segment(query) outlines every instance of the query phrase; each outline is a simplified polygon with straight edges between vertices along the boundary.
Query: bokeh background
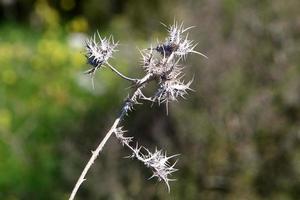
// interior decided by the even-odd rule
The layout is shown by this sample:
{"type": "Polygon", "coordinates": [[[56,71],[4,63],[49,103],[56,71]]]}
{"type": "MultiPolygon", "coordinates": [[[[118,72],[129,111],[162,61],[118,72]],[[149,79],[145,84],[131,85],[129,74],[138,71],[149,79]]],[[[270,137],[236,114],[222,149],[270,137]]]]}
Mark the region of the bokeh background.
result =
{"type": "Polygon", "coordinates": [[[152,173],[136,160],[124,159],[130,152],[122,146],[112,137],[89,173],[78,194],[77,199],[107,199],[115,200],[132,199],[171,200],[260,199],[283,200],[300,199],[300,0],[163,0],[138,0],[0,0],[0,200],[31,199],[67,199],[77,179],[95,147],[109,128],[119,110],[121,103],[129,92],[127,83],[117,77],[108,70],[103,70],[95,76],[95,90],[92,89],[90,78],[82,73],[88,69],[84,56],[83,41],[97,30],[103,35],[111,34],[120,42],[119,49],[111,62],[130,77],[142,77],[143,71],[140,66],[138,48],[145,48],[158,39],[162,41],[166,33],[160,22],[171,24],[174,19],[185,22],[186,26],[196,25],[189,36],[199,43],[197,50],[209,56],[208,61],[197,55],[190,55],[186,62],[186,78],[195,77],[192,87],[196,92],[191,93],[187,99],[171,105],[168,117],[163,106],[139,105],[126,119],[124,126],[137,141],[150,149],[161,148],[172,154],[181,154],[177,166],[180,170],[173,175],[178,180],[171,183],[171,193],[168,193],[165,185],[153,179],[147,180],[152,173]]]}

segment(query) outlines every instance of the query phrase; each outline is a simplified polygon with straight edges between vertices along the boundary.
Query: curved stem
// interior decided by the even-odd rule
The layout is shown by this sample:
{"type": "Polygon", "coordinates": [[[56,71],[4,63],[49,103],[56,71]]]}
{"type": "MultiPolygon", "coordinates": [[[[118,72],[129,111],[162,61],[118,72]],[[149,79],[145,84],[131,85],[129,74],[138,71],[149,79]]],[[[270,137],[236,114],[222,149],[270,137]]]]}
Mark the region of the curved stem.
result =
{"type": "Polygon", "coordinates": [[[136,83],[137,79],[130,78],[124,75],[111,65],[107,62],[106,64],[110,67],[109,68],[122,78],[126,80],[130,81],[134,83],[136,83]]]}
{"type": "Polygon", "coordinates": [[[80,176],[70,196],[69,200],[73,200],[81,184],[86,180],[85,177],[88,171],[102,150],[107,141],[114,132],[124,114],[122,113],[115,121],[111,128],[108,132],[104,138],[98,146],[95,151],[92,151],[92,155],[85,167],[80,176]]]}
{"type": "MultiPolygon", "coordinates": [[[[74,199],[79,188],[82,183],[86,180],[85,177],[88,171],[91,167],[94,162],[97,158],[99,154],[110,137],[115,131],[120,122],[128,111],[128,110],[123,108],[127,105],[125,104],[122,109],[120,115],[117,117],[112,126],[103,139],[95,150],[96,151],[92,151],[92,155],[82,172],[75,185],[69,198],[69,200],[73,200],[74,199]]],[[[131,96],[130,101],[135,103],[140,93],[140,89],[147,83],[152,80],[152,76],[148,75],[146,75],[146,76],[139,80],[139,82],[138,86],[131,96]]]]}

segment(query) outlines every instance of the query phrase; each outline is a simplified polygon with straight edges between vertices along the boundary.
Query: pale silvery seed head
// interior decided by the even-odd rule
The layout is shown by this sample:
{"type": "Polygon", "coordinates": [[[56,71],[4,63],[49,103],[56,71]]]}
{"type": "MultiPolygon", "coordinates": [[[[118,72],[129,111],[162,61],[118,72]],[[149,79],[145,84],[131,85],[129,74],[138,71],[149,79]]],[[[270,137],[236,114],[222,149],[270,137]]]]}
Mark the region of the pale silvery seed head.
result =
{"type": "Polygon", "coordinates": [[[162,150],[157,150],[156,148],[154,153],[150,152],[147,148],[140,146],[136,145],[136,146],[133,150],[133,155],[130,157],[135,157],[139,160],[144,163],[144,165],[152,170],[153,174],[149,179],[154,178],[152,177],[157,177],[159,181],[163,180],[166,184],[168,188],[168,191],[170,191],[169,181],[173,181],[176,179],[170,179],[169,176],[171,176],[173,172],[178,171],[176,170],[178,169],[174,168],[177,162],[176,160],[173,164],[170,163],[170,159],[175,157],[179,155],[173,155],[168,157],[162,150]]]}
{"type": "Polygon", "coordinates": [[[115,44],[113,37],[111,36],[108,38],[101,38],[100,34],[97,32],[91,39],[87,40],[86,45],[86,53],[87,61],[92,67],[91,69],[86,72],[89,73],[93,73],[96,69],[100,68],[103,64],[107,63],[108,59],[112,57],[112,54],[116,51],[115,48],[116,47],[118,43],[116,42],[115,44]]]}
{"type": "Polygon", "coordinates": [[[187,54],[192,53],[196,53],[203,56],[207,58],[204,54],[194,51],[194,48],[198,45],[193,43],[193,41],[188,39],[188,34],[185,35],[185,32],[194,27],[183,28],[183,24],[182,22],[179,26],[177,22],[174,22],[174,24],[170,26],[166,26],[168,31],[168,36],[163,44],[158,45],[155,49],[157,51],[163,55],[167,57],[171,55],[173,53],[177,56],[181,57],[185,57],[187,54]]]}
{"type": "Polygon", "coordinates": [[[164,76],[167,74],[169,74],[177,65],[177,61],[176,63],[174,59],[169,59],[172,57],[160,57],[159,55],[159,58],[155,57],[152,50],[150,51],[145,51],[141,52],[142,58],[142,65],[146,72],[152,74],[157,77],[164,76]]]}
{"type": "Polygon", "coordinates": [[[185,84],[183,80],[182,82],[180,77],[175,77],[172,79],[166,79],[161,81],[159,85],[159,87],[156,93],[152,99],[153,101],[157,101],[159,103],[157,104],[165,103],[166,107],[166,112],[168,115],[168,108],[169,102],[173,101],[177,101],[178,97],[185,98],[185,95],[187,95],[189,90],[192,91],[193,91],[190,87],[190,86],[193,81],[193,80],[190,81],[186,83],[185,84]]]}
{"type": "Polygon", "coordinates": [[[154,153],[151,152],[146,148],[137,144],[133,148],[130,144],[132,141],[133,137],[128,137],[123,135],[128,131],[123,130],[123,127],[119,127],[114,130],[115,135],[119,141],[120,141],[123,146],[127,146],[132,152],[132,155],[127,157],[128,158],[135,158],[143,163],[146,167],[151,169],[153,173],[153,174],[149,179],[154,178],[152,177],[157,177],[159,181],[163,180],[166,184],[169,192],[170,190],[169,181],[173,181],[176,179],[172,179],[168,178],[172,175],[172,173],[178,170],[174,168],[177,162],[171,163],[169,160],[179,155],[177,155],[167,156],[167,154],[161,150],[155,149],[154,153]]]}
{"type": "Polygon", "coordinates": [[[166,80],[161,83],[159,88],[157,92],[154,97],[154,100],[157,100],[160,105],[160,103],[164,103],[168,104],[169,101],[177,101],[177,98],[180,97],[184,98],[184,96],[189,92],[187,91],[192,90],[190,87],[191,84],[193,80],[189,81],[190,82],[185,83],[179,79],[175,79],[171,80],[166,80]]]}

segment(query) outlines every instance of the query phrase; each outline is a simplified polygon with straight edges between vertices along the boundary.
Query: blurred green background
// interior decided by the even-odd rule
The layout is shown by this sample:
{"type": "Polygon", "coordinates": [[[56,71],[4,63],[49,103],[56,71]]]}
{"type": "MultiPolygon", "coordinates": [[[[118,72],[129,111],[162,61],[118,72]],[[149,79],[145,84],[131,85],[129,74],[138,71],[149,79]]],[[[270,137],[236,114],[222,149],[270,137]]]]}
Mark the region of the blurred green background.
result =
{"type": "Polygon", "coordinates": [[[91,79],[82,73],[88,69],[84,56],[83,41],[97,30],[103,35],[111,34],[120,42],[119,49],[111,62],[123,72],[133,77],[142,77],[143,71],[140,66],[138,48],[145,48],[158,39],[162,41],[166,33],[161,23],[172,23],[174,18],[185,22],[186,26],[196,25],[189,36],[199,43],[197,50],[208,55],[208,60],[193,54],[187,58],[186,78],[196,77],[192,86],[197,91],[190,94],[187,99],[171,105],[168,117],[163,106],[139,105],[126,119],[124,126],[137,141],[150,149],[161,148],[172,154],[181,154],[177,166],[180,170],[173,175],[178,180],[171,183],[171,194],[167,192],[166,186],[154,179],[146,180],[152,173],[136,160],[122,159],[130,153],[113,138],[109,141],[80,189],[76,199],[109,199],[113,200],[134,199],[210,200],[221,199],[240,200],[264,199],[281,200],[300,199],[300,0],[294,0],[193,0],[136,1],[132,0],[18,0],[0,0],[0,200],[31,199],[67,199],[77,179],[95,147],[113,122],[123,100],[129,91],[126,84],[108,70],[103,70],[94,77],[96,90],[92,90],[91,79]]]}

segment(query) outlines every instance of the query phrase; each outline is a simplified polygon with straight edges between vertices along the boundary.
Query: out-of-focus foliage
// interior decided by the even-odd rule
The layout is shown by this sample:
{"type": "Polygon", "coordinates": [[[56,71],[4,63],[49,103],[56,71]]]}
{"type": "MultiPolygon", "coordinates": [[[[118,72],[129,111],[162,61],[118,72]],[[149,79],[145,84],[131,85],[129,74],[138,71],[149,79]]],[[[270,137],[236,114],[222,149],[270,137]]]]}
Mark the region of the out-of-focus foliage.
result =
{"type": "Polygon", "coordinates": [[[85,112],[89,99],[89,93],[77,88],[76,79],[76,73],[81,70],[84,63],[82,56],[79,51],[73,51],[62,37],[59,30],[55,33],[41,34],[13,25],[1,26],[0,35],[1,33],[0,50],[1,80],[0,123],[1,131],[0,135],[1,139],[0,152],[1,156],[0,195],[1,199],[12,198],[10,199],[31,197],[37,199],[43,199],[45,193],[49,193],[51,187],[53,190],[52,195],[53,199],[58,193],[60,179],[58,168],[60,158],[56,149],[58,138],[62,138],[63,128],[61,127],[68,125],[73,126],[74,122],[78,117],[80,112],[85,112]]]}
{"type": "Polygon", "coordinates": [[[272,199],[300,199],[300,16],[298,0],[249,1],[227,0],[175,1],[91,0],[85,1],[63,0],[52,1],[40,0],[2,0],[0,4],[0,156],[0,199],[66,199],[90,155],[90,151],[95,147],[111,124],[123,99],[128,92],[127,85],[106,69],[101,70],[95,77],[96,90],[92,90],[90,79],[82,73],[88,69],[83,53],[82,42],[88,33],[98,29],[104,34],[113,34],[121,43],[112,63],[127,74],[139,76],[141,70],[138,66],[138,52],[135,47],[145,48],[150,40],[155,41],[156,37],[162,38],[163,28],[158,22],[171,23],[173,18],[195,26],[190,37],[199,42],[198,50],[208,55],[209,60],[193,55],[186,69],[195,79],[192,87],[196,90],[187,99],[172,105],[167,117],[163,107],[152,106],[148,104],[137,106],[135,111],[126,118],[125,129],[142,144],[150,148],[160,147],[172,154],[180,153],[178,165],[179,171],[175,173],[176,182],[171,183],[171,194],[167,193],[165,186],[153,180],[146,181],[152,173],[133,160],[121,159],[129,153],[115,139],[111,139],[88,175],[79,192],[77,199],[272,199]]]}
{"type": "Polygon", "coordinates": [[[170,4],[177,2],[179,0],[166,0],[162,2],[158,0],[141,0],[137,1],[133,0],[50,0],[4,0],[0,2],[0,20],[14,20],[23,23],[29,23],[40,28],[42,22],[52,20],[54,18],[58,19],[62,22],[67,23],[82,17],[89,22],[90,26],[96,29],[102,28],[107,28],[110,23],[117,18],[125,18],[130,24],[132,30],[138,30],[150,34],[155,26],[156,28],[160,26],[159,22],[172,18],[172,9],[170,9],[170,4]],[[46,18],[40,18],[39,15],[41,12],[46,18]]]}
{"type": "Polygon", "coordinates": [[[200,48],[205,48],[210,60],[200,66],[198,60],[194,59],[195,86],[197,90],[196,97],[191,104],[187,103],[187,106],[174,108],[178,134],[177,141],[185,153],[190,156],[185,158],[185,166],[193,166],[180,171],[185,180],[178,183],[179,197],[183,198],[188,194],[190,199],[300,199],[300,164],[299,160],[300,150],[300,61],[299,57],[300,49],[300,24],[299,1],[245,1],[227,0],[222,2],[218,1],[200,1],[185,8],[185,13],[193,13],[189,18],[189,22],[199,27],[197,35],[200,41],[200,48]],[[192,183],[189,188],[184,186],[185,181],[192,183]]]}

